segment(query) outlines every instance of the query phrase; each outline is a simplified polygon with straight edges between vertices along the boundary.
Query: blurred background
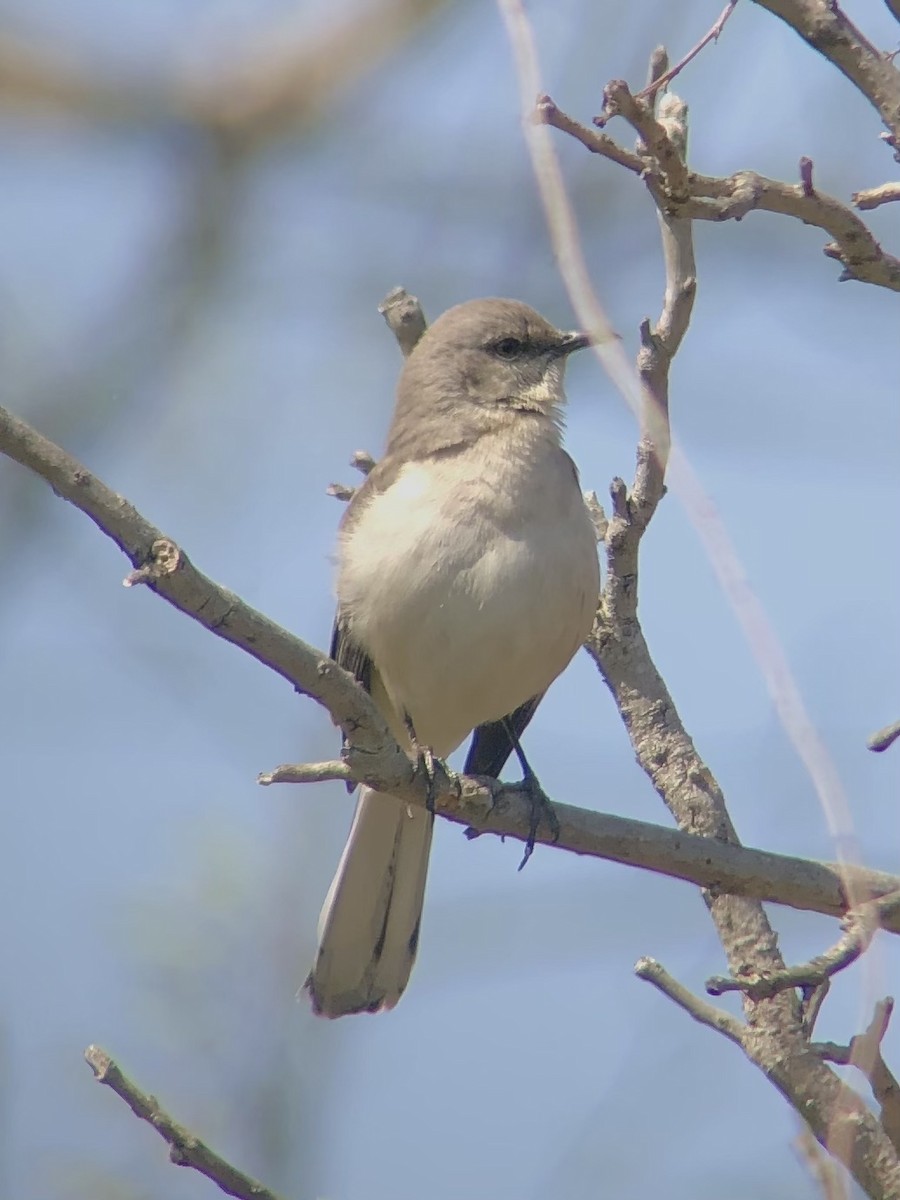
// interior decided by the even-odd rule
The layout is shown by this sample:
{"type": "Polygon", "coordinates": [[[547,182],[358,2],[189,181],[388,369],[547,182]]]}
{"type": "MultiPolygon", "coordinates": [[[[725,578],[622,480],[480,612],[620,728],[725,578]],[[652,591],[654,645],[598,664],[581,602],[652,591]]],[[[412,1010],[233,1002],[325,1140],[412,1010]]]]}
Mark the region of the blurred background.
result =
{"type": "MultiPolygon", "coordinates": [[[[254,777],[279,762],[333,756],[339,741],[324,711],[145,591],[121,588],[128,562],[87,520],[18,466],[0,458],[0,947],[0,1194],[27,1200],[203,1200],[214,1185],[168,1164],[164,1144],[91,1076],[81,1052],[96,1041],[168,1109],[242,1169],[296,1200],[680,1198],[760,1198],[817,1195],[794,1147],[797,1117],[730,1043],[698,1026],[631,974],[635,959],[651,953],[693,989],[725,964],[699,895],[687,885],[541,848],[519,876],[520,847],[438,828],[418,967],[394,1013],[325,1023],[294,998],[310,963],[316,920],[353,808],[341,785],[260,790],[254,777]]],[[[478,294],[519,296],[564,326],[573,318],[551,255],[522,140],[510,51],[494,4],[432,0],[130,0],[5,0],[0,11],[0,332],[5,404],[68,449],[184,546],[198,566],[310,642],[327,647],[332,616],[330,552],[341,507],[324,493],[358,447],[380,453],[401,357],[375,306],[398,283],[418,294],[429,316],[478,294]]],[[[696,227],[700,288],[692,327],[672,373],[673,426],[727,524],[845,784],[851,813],[839,832],[866,864],[897,871],[899,751],[867,753],[865,737],[900,714],[895,517],[900,502],[896,295],[839,279],[818,229],[754,214],[740,224],[696,227]]],[[[758,671],[684,513],[670,496],[644,540],[641,608],[648,638],[696,744],[725,788],[736,825],[747,843],[814,858],[838,854],[826,815],[777,720],[758,671]]],[[[710,174],[749,168],[793,181],[801,154],[814,159],[816,186],[844,198],[895,171],[875,114],[840,76],[775,19],[748,3],[676,83],[691,108],[691,165],[710,174]]],[[[641,84],[655,44],[681,56],[713,22],[721,5],[536,0],[531,7],[548,91],[571,114],[588,123],[610,76],[641,84]]],[[[525,746],[550,796],[647,820],[670,821],[641,773],[601,680],[582,655],[543,703],[525,746]]],[[[630,349],[641,319],[660,310],[662,270],[653,208],[639,181],[557,136],[596,288],[630,349]]],[[[633,468],[634,422],[593,359],[571,364],[568,446],[597,492],[633,468]]],[[[846,1042],[897,980],[898,942],[882,936],[863,964],[840,978],[820,1017],[819,1036],[846,1042]]],[[[772,909],[789,960],[808,958],[836,939],[833,920],[772,909]]],[[[883,5],[845,5],[878,47],[895,49],[900,28],[883,5]]],[[[896,210],[867,217],[890,250],[900,247],[896,210]]],[[[885,1041],[887,1061],[900,1064],[900,1031],[885,1041]]]]}

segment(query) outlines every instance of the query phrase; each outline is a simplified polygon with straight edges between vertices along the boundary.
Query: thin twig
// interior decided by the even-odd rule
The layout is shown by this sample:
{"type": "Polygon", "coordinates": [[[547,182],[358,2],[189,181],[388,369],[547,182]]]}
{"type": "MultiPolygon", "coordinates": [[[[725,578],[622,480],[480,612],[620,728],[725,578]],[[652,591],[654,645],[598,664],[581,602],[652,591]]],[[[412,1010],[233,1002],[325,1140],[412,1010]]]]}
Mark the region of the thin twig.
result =
{"type": "Polygon", "coordinates": [[[266,786],[285,783],[315,783],[338,780],[351,783],[356,782],[350,769],[341,759],[316,763],[296,764],[283,764],[270,771],[259,775],[257,781],[261,785],[266,786]]]}
{"type": "Polygon", "coordinates": [[[695,1020],[714,1029],[740,1046],[743,1042],[744,1025],[740,1020],[725,1011],[711,1005],[685,987],[666,971],[662,965],[652,958],[643,957],[635,964],[634,971],[637,977],[652,983],[655,987],[677,1004],[695,1020]]]}
{"type": "MultiPolygon", "coordinates": [[[[721,518],[683,453],[675,452],[669,473],[706,550],[713,568],[743,630],[771,694],[783,726],[807,770],[826,811],[833,814],[847,811],[844,794],[830,755],[812,723],[783,650],[759,600],[748,585],[745,572],[721,518]]],[[[521,0],[498,0],[515,56],[523,115],[523,126],[558,268],[581,324],[596,340],[595,351],[608,375],[636,414],[646,413],[646,390],[637,378],[594,291],[586,266],[574,213],[566,190],[559,162],[545,124],[535,124],[531,108],[533,95],[543,94],[534,36],[521,0]]],[[[702,210],[711,200],[693,200],[674,206],[650,166],[643,176],[657,205],[665,214],[686,219],[696,215],[695,205],[707,219],[722,219],[712,209],[702,210]]],[[[698,777],[709,775],[682,728],[676,741],[683,737],[689,747],[672,747],[672,754],[683,751],[696,766],[698,777]]],[[[633,572],[623,573],[618,582],[622,601],[636,594],[636,550],[633,572]]],[[[669,774],[648,756],[647,772],[661,793],[657,778],[669,774]]],[[[883,256],[880,265],[859,267],[859,277],[877,276],[888,260],[883,256]]],[[[720,813],[709,823],[711,836],[722,836],[725,820],[720,813]]],[[[602,630],[596,630],[592,651],[602,661],[604,650],[602,630]]],[[[657,675],[644,644],[635,659],[645,663],[651,676],[657,675]]],[[[672,700],[660,679],[660,703],[670,707],[672,700]]],[[[804,203],[829,207],[818,193],[804,203]]],[[[648,467],[653,453],[645,447],[639,451],[648,467]]],[[[631,680],[638,696],[647,679],[631,680]]],[[[866,900],[867,894],[851,895],[851,905],[866,900]]],[[[756,193],[749,187],[746,198],[751,207],[756,193]]],[[[853,873],[848,871],[848,893],[852,887],[853,873]]],[[[900,289],[900,261],[895,278],[900,289]]],[[[852,223],[860,220],[846,209],[852,223]]],[[[607,537],[616,531],[611,520],[607,537]]],[[[709,806],[702,806],[698,811],[713,812],[709,806]]]]}
{"type": "Polygon", "coordinates": [[[155,1098],[139,1089],[121,1070],[111,1057],[97,1045],[90,1045],[85,1052],[85,1059],[91,1067],[98,1082],[110,1087],[128,1106],[137,1117],[151,1125],[170,1147],[169,1156],[174,1164],[191,1168],[215,1183],[225,1193],[240,1200],[278,1200],[276,1194],[232,1165],[213,1151],[193,1133],[179,1124],[162,1109],[155,1098]]]}
{"type": "Polygon", "coordinates": [[[900,201],[900,183],[890,182],[873,188],[861,190],[853,193],[851,198],[855,206],[861,210],[872,210],[883,204],[900,201]]]}
{"type": "Polygon", "coordinates": [[[403,287],[397,287],[387,294],[377,308],[394,334],[404,356],[408,356],[426,329],[426,319],[418,298],[410,294],[403,287]]]}
{"type": "Polygon", "coordinates": [[[727,992],[740,991],[755,1000],[765,999],[790,988],[803,988],[814,989],[856,961],[869,946],[884,916],[893,915],[900,911],[900,891],[876,899],[849,911],[842,920],[844,934],[829,950],[803,964],[792,966],[766,976],[753,975],[739,978],[717,976],[707,980],[706,989],[710,995],[719,996],[727,992]]]}
{"type": "Polygon", "coordinates": [[[574,138],[592,153],[598,154],[639,175],[646,169],[646,163],[639,155],[620,146],[608,135],[579,123],[559,108],[549,95],[543,94],[538,97],[534,111],[536,121],[556,128],[574,138]]]}
{"type": "Polygon", "coordinates": [[[900,736],[900,720],[883,728],[872,735],[867,741],[867,745],[870,750],[877,752],[882,752],[890,747],[900,736]]]}
{"type": "MultiPolygon", "coordinates": [[[[366,478],[374,467],[376,460],[367,450],[356,450],[349,460],[350,466],[357,470],[366,478]]],[[[325,488],[326,494],[342,502],[347,503],[352,499],[358,489],[356,487],[338,482],[333,482],[325,488]]]]}
{"type": "Polygon", "coordinates": [[[540,120],[572,136],[593,153],[597,153],[639,174],[661,210],[682,218],[709,221],[739,220],[755,210],[788,216],[824,230],[834,240],[822,249],[826,256],[838,260],[844,268],[840,281],[856,280],[900,292],[900,259],[884,250],[860,217],[847,204],[812,187],[812,160],[804,159],[800,184],[787,184],[745,169],[726,177],[711,177],[680,169],[677,152],[659,121],[654,120],[643,102],[631,95],[624,81],[612,81],[606,88],[607,107],[601,123],[615,112],[626,118],[639,133],[644,151],[635,155],[620,147],[609,136],[596,134],[559,109],[549,97],[541,96],[538,113],[540,120]]]}
{"type": "Polygon", "coordinates": [[[736,6],[738,0],[729,0],[725,8],[709,31],[705,34],[679,62],[651,81],[635,98],[640,100],[652,98],[662,88],[666,86],[711,42],[717,41],[736,6]]]}

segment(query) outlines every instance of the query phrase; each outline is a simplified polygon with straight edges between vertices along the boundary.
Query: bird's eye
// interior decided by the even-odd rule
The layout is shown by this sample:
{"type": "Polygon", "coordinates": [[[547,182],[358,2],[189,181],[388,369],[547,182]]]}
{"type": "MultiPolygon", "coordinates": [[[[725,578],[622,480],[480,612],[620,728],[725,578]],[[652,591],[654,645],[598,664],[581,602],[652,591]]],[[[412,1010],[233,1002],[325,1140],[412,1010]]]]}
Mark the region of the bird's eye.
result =
{"type": "Polygon", "coordinates": [[[506,337],[494,343],[492,348],[498,357],[508,360],[514,360],[521,354],[524,348],[524,343],[519,339],[515,337],[506,337]]]}

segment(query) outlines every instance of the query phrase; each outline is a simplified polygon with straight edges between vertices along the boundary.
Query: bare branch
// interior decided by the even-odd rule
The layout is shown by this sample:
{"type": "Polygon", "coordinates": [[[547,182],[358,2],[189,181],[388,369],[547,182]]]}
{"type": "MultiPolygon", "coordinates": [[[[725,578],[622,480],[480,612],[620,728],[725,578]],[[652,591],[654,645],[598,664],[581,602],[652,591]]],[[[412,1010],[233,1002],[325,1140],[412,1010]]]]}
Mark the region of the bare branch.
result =
{"type": "Polygon", "coordinates": [[[542,93],[537,100],[535,110],[535,121],[557,128],[573,137],[592,153],[598,154],[640,175],[647,168],[644,160],[638,155],[619,146],[611,137],[581,124],[562,111],[548,95],[542,93]]]}
{"type": "MultiPolygon", "coordinates": [[[[705,835],[710,841],[738,843],[719,785],[690,740],[646,645],[637,612],[639,543],[646,525],[633,498],[652,476],[652,458],[646,451],[643,439],[631,498],[617,480],[611,489],[614,515],[607,536],[607,577],[597,621],[588,647],[612,693],[631,740],[637,760],[683,831],[705,835]]],[[[793,1104],[819,1138],[873,1197],[900,1195],[900,1168],[894,1148],[855,1094],[808,1052],[803,1011],[793,992],[782,992],[762,1001],[743,995],[747,1024],[739,1040],[746,1054],[793,1104]]],[[[607,107],[626,116],[639,133],[651,159],[644,177],[663,217],[692,217],[696,201],[678,196],[679,189],[697,178],[679,164],[677,119],[669,129],[632,96],[624,84],[614,83],[607,93],[607,107]]],[[[704,896],[734,976],[751,969],[760,978],[786,970],[772,926],[759,902],[708,890],[704,896]]],[[[696,1018],[714,1024],[715,1008],[697,1008],[696,998],[678,1000],[696,1018]]],[[[803,201],[814,205],[819,199],[814,193],[803,201]]]]}
{"type": "Polygon", "coordinates": [[[864,222],[850,207],[839,200],[815,190],[812,183],[812,160],[802,159],[799,184],[793,185],[773,180],[752,171],[740,171],[726,177],[710,177],[688,170],[664,124],[653,117],[643,102],[631,94],[625,82],[617,80],[607,85],[604,115],[595,119],[603,124],[613,115],[621,115],[636,129],[642,141],[637,156],[631,156],[609,138],[594,146],[591,131],[580,125],[544,96],[539,113],[541,120],[573,136],[587,148],[640,174],[662,213],[686,219],[714,221],[739,220],[752,211],[766,211],[791,217],[822,229],[834,240],[822,249],[826,256],[840,261],[844,269],[840,279],[861,281],[896,291],[900,290],[900,259],[884,251],[864,222]],[[642,169],[632,160],[636,157],[642,169]]]}
{"type": "Polygon", "coordinates": [[[770,179],[751,171],[740,171],[728,177],[717,178],[691,173],[689,182],[691,197],[685,204],[675,206],[681,215],[707,220],[740,219],[752,211],[766,211],[792,217],[822,229],[835,240],[823,250],[827,256],[839,260],[845,268],[840,280],[853,279],[900,291],[900,260],[884,251],[862,220],[845,204],[831,196],[799,185],[792,185],[770,179]]]}
{"type": "Polygon", "coordinates": [[[682,985],[655,960],[644,956],[635,965],[634,972],[638,977],[651,983],[672,1000],[697,1021],[708,1026],[721,1033],[737,1044],[742,1045],[744,1026],[738,1019],[725,1011],[711,1005],[682,985]]]}
{"type": "Polygon", "coordinates": [[[900,736],[900,720],[883,728],[872,735],[867,741],[867,745],[870,750],[877,752],[882,752],[891,746],[900,736]]]}
{"type": "Polygon", "coordinates": [[[347,757],[352,766],[356,757],[385,778],[395,776],[399,787],[409,787],[415,773],[412,763],[388,732],[385,721],[364,690],[351,675],[318,650],[294,636],[198,571],[179,547],[77,461],[17,417],[0,408],[0,451],[37,473],[50,484],[54,491],[88,515],[129,557],[137,571],[127,581],[146,584],[161,597],[218,636],[234,644],[286,679],[295,689],[322,704],[341,727],[348,741],[347,757]]]}
{"type": "Polygon", "coordinates": [[[673,200],[684,200],[689,196],[688,173],[684,158],[669,136],[667,129],[657,121],[648,107],[633,96],[624,80],[612,80],[605,87],[603,113],[594,119],[594,123],[601,128],[614,116],[622,116],[636,130],[648,155],[655,159],[663,189],[673,200]]]}
{"type": "Polygon", "coordinates": [[[831,949],[803,964],[787,968],[767,976],[714,977],[707,981],[706,989],[709,994],[718,996],[731,991],[741,991],[755,1000],[765,999],[787,989],[800,987],[814,989],[857,960],[870,944],[884,917],[900,912],[900,892],[889,894],[850,910],[841,921],[845,933],[831,949]]]}
{"type": "Polygon", "coordinates": [[[376,463],[376,459],[367,450],[357,450],[352,455],[350,461],[350,465],[365,477],[371,472],[376,463]]]}
{"type": "MultiPolygon", "coordinates": [[[[325,764],[339,779],[369,782],[414,804],[426,804],[428,788],[388,730],[359,684],[321,651],[302,642],[195,569],[181,549],[69,455],[0,408],[0,451],[29,467],[86,514],[133,560],[139,570],[146,559],[147,585],[175,607],[246,652],[326,707],[354,744],[343,764],[325,764]],[[163,546],[163,559],[174,569],[159,576],[153,546],[163,546]]],[[[702,886],[838,916],[847,910],[847,887],[843,867],[755,851],[649,824],[555,803],[561,827],[558,843],[547,830],[537,840],[562,849],[652,870],[702,886]]],[[[449,775],[447,787],[435,800],[437,811],[449,819],[480,831],[527,842],[531,816],[531,797],[513,785],[505,787],[449,775]]],[[[879,896],[900,888],[900,877],[858,868],[852,875],[854,895],[879,896]]],[[[626,488],[622,482],[613,505],[619,518],[627,509],[626,488]]],[[[296,768],[298,777],[316,773],[316,765],[296,768]]],[[[892,932],[900,932],[900,917],[885,923],[892,932]]],[[[286,767],[272,773],[272,783],[286,778],[286,767]]]]}
{"type": "MultiPolygon", "coordinates": [[[[372,455],[366,450],[356,450],[349,460],[350,466],[357,470],[366,478],[374,466],[376,461],[372,455]]],[[[342,502],[347,503],[351,500],[357,491],[356,487],[338,482],[333,482],[325,488],[326,494],[342,502]]]]}
{"type": "MultiPolygon", "coordinates": [[[[337,778],[376,783],[414,803],[426,803],[425,782],[416,780],[412,764],[391,736],[358,683],[320,651],[288,633],[196,570],[184,553],[132,507],[68,455],[25,424],[0,409],[0,448],[50,482],[57,492],[81,509],[138,564],[146,558],[148,585],[170,603],[248,653],[325,706],[355,744],[344,766],[331,765],[337,778]],[[157,578],[153,546],[162,545],[170,571],[157,578]]],[[[721,888],[839,916],[847,907],[839,867],[707,842],[652,825],[557,804],[561,825],[560,847],[669,874],[703,886],[721,888]]],[[[459,796],[452,787],[438,799],[438,810],[455,822],[526,841],[531,810],[528,797],[511,788],[498,792],[466,780],[459,796]]],[[[898,877],[860,870],[857,884],[873,896],[900,888],[898,877]]]]}
{"type": "Polygon", "coordinates": [[[333,482],[326,487],[326,494],[344,503],[348,503],[351,500],[357,489],[351,485],[344,484],[337,482],[333,482]]]}
{"type": "MultiPolygon", "coordinates": [[[[644,390],[636,473],[631,499],[635,514],[645,529],[664,493],[664,479],[671,445],[668,386],[670,365],[687,331],[692,313],[697,284],[691,221],[670,215],[662,206],[657,208],[665,271],[665,290],[662,311],[655,327],[644,321],[640,328],[641,346],[637,359],[637,368],[644,390]]],[[[687,145],[687,107],[676,95],[667,95],[660,101],[658,126],[676,155],[684,162],[687,145]]]]}
{"type": "Polygon", "coordinates": [[[811,987],[802,987],[801,1006],[801,1017],[803,1033],[807,1039],[811,1039],[821,1009],[830,991],[831,984],[830,979],[826,977],[822,982],[811,987]]]}
{"type": "Polygon", "coordinates": [[[635,98],[639,100],[652,98],[664,87],[669,83],[711,42],[717,41],[736,6],[738,0],[728,0],[728,2],[712,27],[675,66],[664,70],[662,74],[654,75],[646,87],[635,98]]]}
{"type": "Polygon", "coordinates": [[[356,781],[350,769],[343,760],[332,760],[318,763],[294,764],[284,764],[258,776],[257,781],[262,786],[285,783],[317,783],[331,781],[342,781],[356,785],[356,781]]]}
{"type": "Polygon", "coordinates": [[[390,291],[379,304],[378,309],[396,338],[404,357],[409,355],[426,329],[426,320],[418,298],[410,294],[401,286],[390,291]]]}
{"type": "Polygon", "coordinates": [[[869,1082],[873,1095],[881,1108],[881,1123],[895,1148],[900,1149],[900,1085],[884,1061],[881,1051],[881,1045],[887,1030],[893,1010],[894,1002],[890,996],[876,1005],[872,1020],[864,1033],[854,1037],[848,1046],[842,1046],[831,1042],[814,1044],[812,1048],[823,1060],[840,1065],[852,1065],[861,1071],[869,1082]]]}
{"type": "Polygon", "coordinates": [[[885,203],[900,201],[900,183],[889,182],[873,188],[861,190],[853,193],[851,198],[856,207],[862,210],[869,210],[874,209],[885,203]]]}
{"type": "Polygon", "coordinates": [[[170,1147],[169,1156],[174,1164],[191,1168],[215,1183],[225,1193],[240,1200],[278,1200],[276,1194],[233,1166],[213,1151],[194,1134],[179,1124],[161,1108],[155,1098],[145,1093],[126,1077],[111,1057],[97,1045],[90,1045],[85,1052],[85,1059],[91,1067],[98,1082],[110,1087],[128,1106],[137,1117],[151,1125],[170,1147]]]}
{"type": "Polygon", "coordinates": [[[791,27],[811,46],[837,67],[871,103],[895,139],[900,139],[900,74],[875,46],[871,44],[849,19],[841,7],[830,0],[753,0],[756,4],[772,13],[791,27]]]}

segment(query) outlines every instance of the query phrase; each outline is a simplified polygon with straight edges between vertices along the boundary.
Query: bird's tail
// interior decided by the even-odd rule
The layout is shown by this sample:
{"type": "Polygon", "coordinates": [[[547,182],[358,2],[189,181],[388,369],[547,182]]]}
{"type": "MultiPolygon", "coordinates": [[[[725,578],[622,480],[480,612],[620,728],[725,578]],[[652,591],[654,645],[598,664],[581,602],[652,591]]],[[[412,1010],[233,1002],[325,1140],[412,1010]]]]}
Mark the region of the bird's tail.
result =
{"type": "Polygon", "coordinates": [[[316,1013],[329,1017],[394,1007],[407,984],[416,954],[433,829],[433,814],[418,806],[411,807],[394,797],[363,787],[343,854],[323,906],[319,922],[316,960],[305,985],[316,1013]]]}

